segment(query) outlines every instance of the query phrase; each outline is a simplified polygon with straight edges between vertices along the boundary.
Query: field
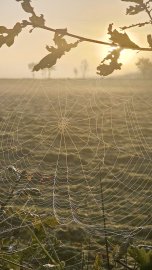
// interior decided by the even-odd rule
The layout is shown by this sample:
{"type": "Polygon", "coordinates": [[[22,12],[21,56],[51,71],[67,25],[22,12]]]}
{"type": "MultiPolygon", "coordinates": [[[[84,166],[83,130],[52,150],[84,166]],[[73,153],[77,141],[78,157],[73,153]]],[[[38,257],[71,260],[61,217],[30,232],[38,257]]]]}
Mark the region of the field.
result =
{"type": "MultiPolygon", "coordinates": [[[[89,238],[97,250],[97,239],[104,239],[104,231],[103,198],[106,218],[106,231],[109,238],[113,237],[124,238],[134,237],[137,243],[150,244],[152,239],[152,180],[151,176],[152,146],[152,81],[137,80],[72,80],[68,79],[62,80],[24,80],[0,80],[0,132],[1,144],[0,155],[1,187],[0,196],[1,204],[6,204],[14,214],[23,210],[35,215],[50,216],[56,220],[58,225],[54,232],[63,244],[77,247],[82,245],[89,238]],[[9,165],[16,167],[20,172],[24,171],[24,175],[17,184],[15,175],[8,170],[9,165]]],[[[11,231],[15,225],[11,219],[8,226],[11,231]]]]}

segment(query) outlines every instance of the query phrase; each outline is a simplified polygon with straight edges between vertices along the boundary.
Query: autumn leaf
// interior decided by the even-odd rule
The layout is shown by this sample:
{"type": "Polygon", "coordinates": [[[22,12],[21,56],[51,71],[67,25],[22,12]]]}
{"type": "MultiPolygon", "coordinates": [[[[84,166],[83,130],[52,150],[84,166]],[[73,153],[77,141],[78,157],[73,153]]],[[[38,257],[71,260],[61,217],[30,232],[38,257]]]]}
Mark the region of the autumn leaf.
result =
{"type": "Polygon", "coordinates": [[[143,0],[120,0],[126,2],[131,2],[136,4],[138,5],[133,6],[129,6],[129,8],[127,8],[126,13],[128,15],[135,15],[145,10],[146,10],[146,8],[148,5],[150,1],[149,1],[145,4],[143,0]]]}
{"type": "Polygon", "coordinates": [[[0,26],[0,34],[8,33],[8,29],[4,26],[0,26]]]}
{"type": "MultiPolygon", "coordinates": [[[[34,66],[33,71],[38,71],[41,69],[50,68],[56,64],[57,60],[61,58],[65,53],[70,51],[73,48],[77,47],[80,41],[75,41],[77,42],[68,44],[66,40],[63,38],[64,34],[59,34],[61,33],[61,29],[59,30],[57,30],[54,36],[54,39],[53,39],[56,46],[57,47],[50,46],[52,47],[46,46],[46,48],[50,53],[43,58],[38,64],[34,66]]],[[[62,29],[62,33],[65,33],[66,29],[62,29]]]]}
{"type": "Polygon", "coordinates": [[[24,11],[28,13],[30,13],[34,15],[35,13],[34,14],[34,9],[31,5],[31,3],[30,5],[31,0],[15,0],[18,2],[23,2],[21,4],[24,11]]]}
{"type": "Polygon", "coordinates": [[[35,27],[41,27],[45,25],[44,15],[43,17],[43,15],[39,16],[41,17],[34,15],[33,16],[29,18],[34,28],[35,27]]]}
{"type": "Polygon", "coordinates": [[[30,13],[34,15],[35,13],[34,14],[34,9],[30,4],[31,1],[25,1],[21,4],[23,9],[23,10],[28,13],[30,13]]]}
{"type": "Polygon", "coordinates": [[[121,48],[117,48],[115,49],[106,56],[101,63],[97,68],[97,74],[101,76],[107,76],[111,74],[116,70],[120,70],[122,65],[123,64],[119,63],[118,62],[120,55],[122,49],[121,48]]]}
{"type": "Polygon", "coordinates": [[[35,29],[35,27],[41,27],[45,25],[44,15],[43,17],[43,15],[37,16],[34,11],[34,9],[31,5],[31,3],[30,5],[31,0],[16,0],[17,2],[21,2],[21,5],[24,11],[28,13],[30,13],[33,15],[29,18],[30,20],[30,21],[35,29]]]}
{"type": "Polygon", "coordinates": [[[118,32],[115,28],[114,30],[112,29],[113,25],[114,24],[110,24],[108,28],[108,34],[111,36],[110,39],[114,44],[118,44],[120,47],[129,48],[141,48],[133,42],[131,40],[127,34],[128,33],[122,33],[118,32]]]}
{"type": "Polygon", "coordinates": [[[0,47],[1,47],[5,44],[9,47],[13,45],[16,35],[17,37],[18,35],[22,30],[22,26],[21,23],[17,22],[19,23],[16,23],[14,27],[12,28],[14,29],[7,29],[6,27],[2,26],[0,26],[0,47]]]}
{"type": "Polygon", "coordinates": [[[145,10],[145,6],[143,5],[138,5],[134,6],[129,6],[131,7],[127,8],[126,13],[128,15],[135,15],[145,10]]]}
{"type": "Polygon", "coordinates": [[[110,35],[110,39],[116,47],[116,44],[118,47],[111,52],[105,57],[101,63],[97,68],[97,74],[101,76],[107,76],[111,74],[116,70],[120,70],[122,65],[123,64],[118,62],[122,48],[138,48],[140,47],[130,40],[129,36],[125,33],[122,33],[118,32],[115,28],[113,31],[113,24],[110,24],[108,28],[108,34],[110,35]]]}
{"type": "Polygon", "coordinates": [[[29,21],[25,20],[22,20],[22,24],[21,22],[22,28],[23,28],[29,25],[29,21]]]}

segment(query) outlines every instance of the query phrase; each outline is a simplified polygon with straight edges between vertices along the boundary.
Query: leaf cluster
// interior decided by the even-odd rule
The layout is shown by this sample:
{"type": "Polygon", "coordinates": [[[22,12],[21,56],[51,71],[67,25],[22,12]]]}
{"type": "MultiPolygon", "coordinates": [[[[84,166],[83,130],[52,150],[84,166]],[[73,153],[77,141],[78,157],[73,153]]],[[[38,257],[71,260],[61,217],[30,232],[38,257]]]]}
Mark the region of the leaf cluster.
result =
{"type": "Polygon", "coordinates": [[[146,6],[146,4],[144,4],[144,0],[121,0],[123,1],[128,2],[132,2],[137,5],[132,6],[129,6],[129,8],[127,8],[126,13],[128,15],[135,15],[145,10],[146,6]]]}
{"type": "Polygon", "coordinates": [[[127,34],[128,33],[121,33],[115,29],[113,31],[113,24],[110,24],[108,28],[108,33],[110,36],[110,38],[109,38],[112,42],[112,44],[116,46],[116,49],[114,49],[105,57],[101,63],[97,68],[97,74],[101,76],[107,76],[111,74],[116,70],[120,70],[123,64],[118,62],[120,57],[121,52],[124,47],[127,48],[137,49],[140,47],[134,43],[129,37],[127,34]]]}
{"type": "Polygon", "coordinates": [[[1,47],[5,44],[9,47],[13,45],[16,37],[21,33],[22,29],[29,25],[32,25],[34,29],[36,27],[41,27],[45,25],[44,15],[37,16],[34,11],[34,9],[31,5],[30,2],[32,1],[28,0],[16,0],[17,2],[21,2],[21,5],[24,11],[31,14],[33,16],[29,17],[29,22],[25,20],[24,20],[20,23],[21,22],[17,22],[12,29],[8,29],[8,28],[4,26],[0,26],[0,47],[1,47]]]}
{"type": "MultiPolygon", "coordinates": [[[[122,66],[122,63],[119,63],[120,53],[121,55],[121,50],[124,48],[139,49],[140,51],[140,47],[131,40],[127,33],[121,33],[115,29],[113,31],[113,24],[110,24],[108,28],[108,33],[110,36],[109,40],[110,39],[111,40],[113,45],[118,45],[118,48],[115,49],[106,56],[101,63],[97,68],[97,74],[101,76],[107,76],[111,74],[116,70],[120,70],[122,66]]],[[[129,6],[126,11],[127,16],[128,15],[135,15],[143,11],[145,11],[148,15],[150,19],[150,21],[141,23],[133,24],[129,26],[125,26],[121,28],[121,30],[125,30],[129,28],[138,27],[142,27],[144,26],[152,23],[151,11],[151,7],[150,4],[152,0],[147,1],[141,0],[122,0],[123,2],[127,2],[134,3],[134,5],[129,6]]],[[[152,48],[152,35],[150,34],[148,35],[147,36],[147,41],[150,48],[152,48]]]]}
{"type": "Polygon", "coordinates": [[[148,21],[141,23],[142,22],[128,26],[125,26],[121,28],[121,29],[125,30],[129,28],[136,27],[142,27],[148,24],[151,24],[152,22],[151,10],[151,6],[152,0],[147,1],[141,0],[120,0],[124,2],[130,2],[135,4],[130,6],[126,9],[126,15],[135,15],[140,13],[144,11],[145,11],[150,19],[150,21],[148,21]]]}
{"type": "MultiPolygon", "coordinates": [[[[34,66],[33,71],[38,71],[42,69],[49,68],[53,67],[59,59],[72,49],[77,47],[80,41],[86,41],[104,44],[116,47],[117,48],[111,51],[101,62],[97,69],[97,74],[101,76],[107,76],[111,74],[116,70],[120,70],[123,64],[119,62],[120,55],[122,49],[145,50],[145,48],[142,48],[135,43],[131,40],[127,33],[119,31],[115,29],[113,31],[113,24],[110,24],[108,28],[109,39],[111,43],[104,42],[100,42],[92,39],[88,39],[83,37],[68,33],[66,29],[53,29],[46,26],[44,16],[42,13],[40,16],[36,14],[34,9],[31,4],[31,0],[15,0],[20,3],[22,8],[25,12],[29,14],[29,20],[22,20],[22,22],[17,22],[12,29],[8,29],[8,28],[4,26],[0,26],[0,48],[5,44],[9,47],[13,44],[15,39],[23,29],[28,26],[32,26],[30,33],[32,32],[34,28],[42,28],[42,29],[55,32],[53,41],[54,41],[55,46],[46,46],[47,51],[49,52],[45,57],[40,60],[38,64],[34,66]],[[68,43],[64,36],[70,36],[77,39],[77,41],[73,43],[68,43]]],[[[147,25],[152,24],[152,18],[151,14],[152,8],[152,0],[121,0],[122,2],[126,2],[130,4],[126,11],[126,15],[134,15],[138,14],[142,12],[146,12],[150,20],[145,22],[141,22],[136,24],[132,24],[129,26],[125,26],[120,29],[125,30],[129,28],[138,27],[142,27],[147,25]]],[[[152,38],[151,34],[147,35],[147,40],[149,48],[146,48],[146,50],[152,49],[152,38]]]]}
{"type": "Polygon", "coordinates": [[[35,12],[33,7],[32,7],[30,3],[31,3],[31,0],[16,0],[17,2],[21,2],[21,5],[23,9],[26,13],[29,13],[33,16],[29,17],[30,22],[31,22],[33,27],[35,28],[36,27],[41,27],[45,25],[45,20],[43,15],[42,14],[39,16],[37,16],[35,12]]]}
{"type": "Polygon", "coordinates": [[[107,55],[101,62],[101,63],[97,68],[97,74],[101,76],[107,76],[111,74],[116,70],[120,70],[122,65],[123,64],[118,62],[120,56],[121,50],[122,49],[115,49],[107,55]]]}

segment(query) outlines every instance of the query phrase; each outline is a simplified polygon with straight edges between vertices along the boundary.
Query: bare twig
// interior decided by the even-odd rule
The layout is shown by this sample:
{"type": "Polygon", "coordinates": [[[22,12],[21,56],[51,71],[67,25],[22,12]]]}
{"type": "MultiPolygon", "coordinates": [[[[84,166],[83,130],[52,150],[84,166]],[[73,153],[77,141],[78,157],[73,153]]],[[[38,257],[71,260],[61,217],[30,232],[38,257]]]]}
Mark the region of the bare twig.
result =
{"type": "Polygon", "coordinates": [[[136,27],[143,27],[143,26],[151,24],[151,21],[146,22],[140,23],[130,25],[128,26],[120,27],[121,30],[125,30],[136,27]]]}
{"type": "Polygon", "coordinates": [[[150,19],[152,25],[152,20],[151,9],[150,11],[145,3],[144,6],[145,11],[148,15],[150,19]]]}

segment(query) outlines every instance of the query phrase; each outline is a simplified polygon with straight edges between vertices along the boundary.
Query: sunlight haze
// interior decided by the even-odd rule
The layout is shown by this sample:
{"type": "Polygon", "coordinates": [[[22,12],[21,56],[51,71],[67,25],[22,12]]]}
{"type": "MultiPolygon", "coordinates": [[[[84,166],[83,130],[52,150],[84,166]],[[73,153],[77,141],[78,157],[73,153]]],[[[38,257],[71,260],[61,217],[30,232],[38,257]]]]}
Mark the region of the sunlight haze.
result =
{"type": "MultiPolygon", "coordinates": [[[[94,39],[108,41],[108,35],[106,35],[109,23],[114,23],[114,27],[118,28],[122,26],[140,22],[148,19],[142,13],[138,16],[127,16],[125,15],[127,4],[118,0],[96,0],[98,1],[85,0],[81,1],[61,0],[52,1],[48,0],[31,0],[37,14],[44,14],[46,21],[46,25],[55,28],[67,28],[68,32],[94,39]]],[[[54,45],[52,40],[53,34],[44,30],[36,29],[30,34],[29,32],[30,28],[23,30],[21,34],[15,39],[14,45],[10,48],[3,46],[0,50],[0,77],[31,77],[31,73],[28,68],[28,64],[32,62],[38,63],[41,58],[47,54],[45,47],[47,45],[54,45]]],[[[109,47],[104,46],[91,43],[84,42],[61,59],[56,65],[56,70],[52,72],[52,77],[74,77],[73,69],[77,68],[79,77],[81,77],[81,61],[87,59],[89,65],[88,76],[91,77],[96,77],[96,68],[99,64],[101,60],[105,57],[109,47]]],[[[14,0],[1,0],[0,7],[0,24],[12,28],[15,23],[24,19],[28,19],[28,14],[23,11],[20,4],[14,0]]],[[[147,57],[148,53],[140,53],[124,50],[121,58],[124,63],[121,74],[130,73],[136,71],[135,63],[139,57],[147,57]]],[[[145,38],[145,29],[134,29],[127,32],[130,33],[132,40],[142,46],[147,46],[145,38]]],[[[36,77],[41,77],[41,72],[37,72],[36,77]]],[[[115,75],[120,75],[120,72],[115,72],[115,75]]],[[[73,42],[73,39],[67,39],[73,42]]]]}

